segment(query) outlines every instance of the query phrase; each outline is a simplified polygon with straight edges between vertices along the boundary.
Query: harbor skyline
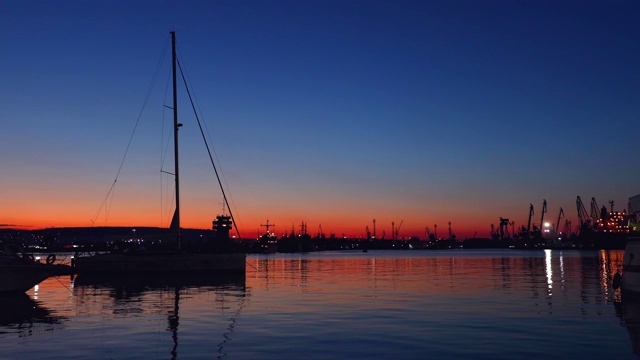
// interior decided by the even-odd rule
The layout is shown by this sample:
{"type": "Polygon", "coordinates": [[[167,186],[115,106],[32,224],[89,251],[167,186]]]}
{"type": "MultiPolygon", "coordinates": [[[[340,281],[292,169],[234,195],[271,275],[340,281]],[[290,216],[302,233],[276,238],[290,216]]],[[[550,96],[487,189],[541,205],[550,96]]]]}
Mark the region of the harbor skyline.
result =
{"type": "MultiPolygon", "coordinates": [[[[322,227],[323,233],[358,237],[376,220],[377,233],[391,239],[391,223],[401,227],[400,236],[425,236],[425,226],[445,235],[449,221],[457,237],[488,236],[491,224],[498,226],[500,216],[525,226],[531,203],[538,221],[543,200],[548,202],[547,220],[556,221],[560,206],[577,227],[576,195],[587,204],[593,196],[604,207],[613,199],[616,210],[626,209],[628,198],[640,193],[634,168],[640,109],[640,37],[635,24],[640,5],[626,1],[567,2],[445,1],[424,2],[292,1],[193,1],[188,3],[135,1],[130,3],[6,1],[0,14],[1,43],[7,51],[0,61],[6,73],[0,86],[3,126],[0,136],[2,160],[0,227],[29,228],[80,226],[169,226],[171,201],[161,160],[165,137],[151,124],[168,116],[163,111],[166,76],[163,72],[142,113],[145,97],[170,29],[178,31],[181,53],[230,195],[234,214],[244,237],[256,236],[267,219],[276,224],[275,233],[282,234],[305,221],[312,236],[322,227]],[[107,198],[135,126],[136,132],[113,194],[107,198]]],[[[222,199],[200,142],[198,126],[189,115],[181,117],[182,224],[189,228],[209,228],[216,215],[222,212],[222,199]]]]}

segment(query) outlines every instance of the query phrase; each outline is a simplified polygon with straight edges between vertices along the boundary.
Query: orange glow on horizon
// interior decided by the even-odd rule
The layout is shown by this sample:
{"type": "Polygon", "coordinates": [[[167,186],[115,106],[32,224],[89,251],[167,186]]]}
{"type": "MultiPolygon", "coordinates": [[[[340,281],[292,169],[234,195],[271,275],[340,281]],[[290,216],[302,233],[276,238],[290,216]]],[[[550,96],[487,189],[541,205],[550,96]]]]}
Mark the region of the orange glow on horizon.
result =
{"type": "MultiPolygon", "coordinates": [[[[269,217],[270,224],[276,225],[268,230],[278,235],[288,234],[293,230],[298,234],[301,230],[301,223],[306,222],[307,232],[310,236],[315,236],[321,231],[327,238],[333,234],[337,237],[366,238],[367,227],[373,237],[374,231],[373,222],[364,220],[326,218],[327,221],[318,221],[306,220],[302,217],[293,217],[281,218],[269,217]]],[[[0,225],[0,229],[5,228],[28,230],[65,227],[164,227],[168,227],[168,221],[161,225],[157,215],[154,219],[150,216],[123,216],[111,216],[107,221],[79,221],[64,217],[49,216],[30,221],[16,217],[0,225]]],[[[241,216],[236,219],[243,238],[256,238],[265,232],[266,218],[257,216],[241,216]]],[[[395,227],[400,226],[397,237],[402,238],[417,237],[421,239],[426,239],[425,226],[415,225],[424,222],[417,219],[411,220],[399,220],[393,221],[395,227]]],[[[452,231],[459,240],[475,236],[482,237],[489,237],[489,231],[488,226],[481,224],[475,224],[485,228],[479,231],[471,227],[455,226],[452,222],[452,231]]],[[[199,218],[187,217],[183,215],[181,228],[198,229],[210,229],[214,216],[204,215],[199,218]]],[[[392,221],[384,221],[377,220],[375,230],[377,238],[392,239],[392,221]]],[[[437,229],[438,238],[448,238],[448,227],[447,222],[442,222],[437,229]]],[[[427,225],[432,233],[435,229],[432,224],[427,225]]]]}

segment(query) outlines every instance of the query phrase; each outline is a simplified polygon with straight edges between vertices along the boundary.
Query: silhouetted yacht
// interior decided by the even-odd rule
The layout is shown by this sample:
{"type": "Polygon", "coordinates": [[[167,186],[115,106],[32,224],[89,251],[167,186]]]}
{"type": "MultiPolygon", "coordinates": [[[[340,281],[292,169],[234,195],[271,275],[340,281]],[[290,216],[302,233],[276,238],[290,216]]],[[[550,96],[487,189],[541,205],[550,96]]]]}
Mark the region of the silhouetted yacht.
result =
{"type": "MultiPolygon", "coordinates": [[[[133,273],[138,274],[181,274],[188,273],[193,274],[246,273],[246,251],[229,239],[229,231],[233,225],[233,216],[220,216],[213,223],[213,229],[216,236],[203,244],[192,245],[182,244],[180,221],[180,191],[179,182],[178,131],[182,124],[178,123],[177,104],[177,65],[176,51],[175,32],[171,32],[172,55],[173,93],[173,124],[175,171],[175,200],[176,206],[170,229],[173,233],[175,246],[170,249],[155,249],[139,247],[135,249],[122,249],[105,253],[82,253],[74,259],[74,265],[79,277],[85,276],[133,273]]],[[[226,196],[221,186],[223,195],[228,208],[226,196]]]]}

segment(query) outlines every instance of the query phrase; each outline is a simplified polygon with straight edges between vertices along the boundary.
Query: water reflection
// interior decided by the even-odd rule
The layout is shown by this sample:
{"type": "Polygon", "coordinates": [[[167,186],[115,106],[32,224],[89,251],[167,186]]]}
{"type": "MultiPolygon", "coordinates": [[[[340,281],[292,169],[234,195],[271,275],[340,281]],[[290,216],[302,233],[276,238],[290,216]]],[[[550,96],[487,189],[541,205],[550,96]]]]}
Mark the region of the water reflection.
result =
{"type": "Polygon", "coordinates": [[[55,315],[55,313],[41,305],[38,301],[34,300],[29,296],[24,294],[18,294],[4,295],[0,297],[0,333],[16,333],[20,336],[28,336],[33,335],[34,331],[46,331],[51,330],[68,320],[64,317],[55,315]]]}
{"type": "Polygon", "coordinates": [[[232,280],[133,278],[76,279],[69,293],[68,282],[44,281],[38,289],[27,292],[32,298],[37,295],[39,304],[69,319],[61,330],[14,340],[14,334],[4,334],[3,353],[21,354],[20,358],[38,358],[43,352],[53,359],[86,358],[225,358],[341,358],[425,358],[459,359],[474,358],[629,358],[638,347],[636,339],[640,338],[637,304],[612,306],[616,296],[611,291],[611,277],[622,258],[622,252],[543,250],[531,251],[380,251],[253,255],[248,258],[246,279],[232,280]]]}
{"type": "Polygon", "coordinates": [[[73,283],[73,292],[81,308],[94,300],[108,305],[102,308],[111,309],[112,314],[124,318],[135,316],[144,316],[149,313],[166,315],[166,331],[171,333],[171,348],[169,352],[172,359],[178,359],[180,331],[183,326],[189,327],[198,326],[206,320],[199,316],[194,316],[192,312],[206,316],[212,314],[205,309],[198,309],[198,306],[215,305],[215,310],[227,311],[233,306],[237,307],[230,316],[225,316],[226,325],[220,335],[220,340],[217,344],[218,359],[226,356],[225,347],[226,343],[231,340],[237,319],[245,305],[246,291],[245,274],[235,274],[196,276],[144,276],[132,274],[128,276],[77,277],[73,283]],[[201,297],[205,298],[213,294],[214,300],[196,304],[191,303],[186,309],[188,315],[186,319],[180,312],[183,301],[201,297]]]}
{"type": "Polygon", "coordinates": [[[550,296],[552,295],[553,281],[553,274],[551,257],[552,251],[551,249],[545,249],[545,271],[547,279],[548,289],[548,295],[550,296]]]}
{"type": "MultiPolygon", "coordinates": [[[[623,251],[604,251],[593,253],[570,251],[546,250],[538,252],[445,252],[423,256],[418,252],[390,256],[386,253],[369,252],[364,255],[354,253],[344,257],[311,255],[259,256],[249,260],[255,271],[247,274],[253,287],[274,291],[319,292],[335,291],[368,297],[376,289],[385,290],[389,288],[402,287],[420,296],[431,294],[441,296],[468,296],[482,299],[498,290],[505,296],[525,296],[536,301],[535,305],[546,305],[549,312],[553,311],[553,303],[564,304],[568,298],[576,296],[581,299],[583,304],[600,304],[610,302],[612,277],[622,258],[623,251]],[[567,278],[578,280],[577,284],[567,286],[567,278]]],[[[588,311],[590,307],[582,307],[580,311],[588,311]]]]}
{"type": "Polygon", "coordinates": [[[640,300],[636,298],[626,298],[622,297],[621,301],[614,302],[616,309],[616,315],[621,319],[622,323],[627,329],[633,352],[640,357],[640,300]]]}

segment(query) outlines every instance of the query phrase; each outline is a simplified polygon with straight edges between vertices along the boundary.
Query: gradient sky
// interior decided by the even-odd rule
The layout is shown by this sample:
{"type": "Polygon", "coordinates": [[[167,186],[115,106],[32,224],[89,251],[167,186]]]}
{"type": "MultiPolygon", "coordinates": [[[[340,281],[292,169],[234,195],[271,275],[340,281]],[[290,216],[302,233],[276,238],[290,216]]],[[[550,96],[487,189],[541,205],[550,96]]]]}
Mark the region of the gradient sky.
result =
{"type": "MultiPolygon", "coordinates": [[[[391,222],[401,223],[400,236],[424,236],[426,225],[444,235],[449,220],[458,238],[487,235],[500,216],[510,218],[519,226],[527,223],[530,202],[535,208],[534,221],[539,222],[543,198],[547,200],[549,212],[544,216],[554,223],[562,206],[568,220],[577,226],[576,195],[588,205],[592,196],[603,206],[614,199],[616,210],[626,208],[628,198],[640,193],[637,168],[640,103],[640,3],[636,1],[92,1],[8,1],[0,3],[1,128],[0,133],[0,225],[31,228],[66,226],[167,226],[172,193],[160,172],[163,142],[167,142],[167,125],[171,118],[162,105],[171,103],[167,90],[169,67],[166,58],[142,115],[107,210],[102,205],[114,180],[171,30],[177,31],[179,57],[186,71],[226,181],[243,237],[254,236],[268,218],[279,234],[304,221],[313,235],[321,224],[324,232],[361,237],[375,217],[378,236],[391,236],[391,222]]],[[[212,219],[222,211],[221,196],[188,102],[180,101],[183,227],[208,228],[212,219]]],[[[172,171],[170,160],[162,169],[172,171]]]]}

